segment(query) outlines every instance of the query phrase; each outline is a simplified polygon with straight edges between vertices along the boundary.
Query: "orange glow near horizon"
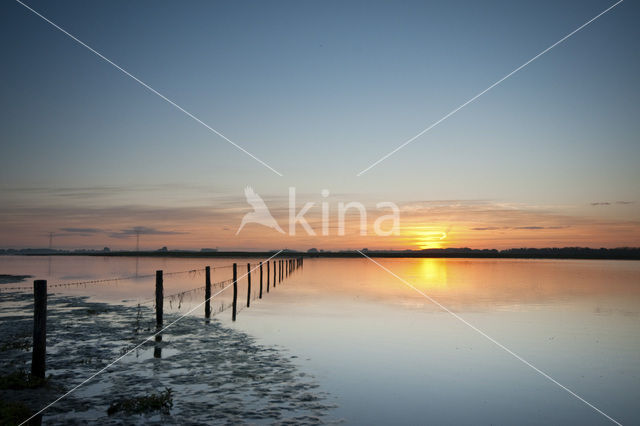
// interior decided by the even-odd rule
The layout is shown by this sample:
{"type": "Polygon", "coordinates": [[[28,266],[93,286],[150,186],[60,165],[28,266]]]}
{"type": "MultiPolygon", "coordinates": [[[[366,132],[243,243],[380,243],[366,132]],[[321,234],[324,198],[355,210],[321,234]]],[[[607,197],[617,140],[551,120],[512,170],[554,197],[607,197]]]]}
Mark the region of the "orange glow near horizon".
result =
{"type": "MultiPolygon", "coordinates": [[[[616,221],[582,218],[577,219],[532,217],[505,219],[470,220],[462,215],[443,218],[415,214],[401,220],[398,235],[376,235],[370,225],[366,235],[359,235],[359,221],[347,222],[345,236],[338,235],[336,231],[326,236],[320,234],[320,227],[314,222],[317,235],[310,235],[299,226],[295,235],[281,234],[274,230],[258,224],[251,224],[236,235],[238,219],[234,217],[219,218],[213,223],[200,220],[172,222],[166,219],[144,222],[157,232],[140,235],[140,250],[157,250],[166,245],[170,250],[198,250],[202,248],[217,248],[221,250],[270,250],[284,248],[306,251],[311,248],[330,250],[349,250],[365,248],[373,250],[415,250],[466,247],[474,249],[505,249],[517,247],[619,247],[637,247],[640,240],[640,225],[633,221],[616,221]]],[[[121,232],[138,225],[130,219],[119,218],[94,220],[83,219],[79,222],[69,221],[67,217],[59,216],[54,218],[38,216],[40,228],[30,228],[27,223],[4,222],[12,227],[4,232],[0,246],[7,248],[48,247],[50,229],[58,230],[54,236],[52,248],[57,249],[99,249],[109,247],[113,250],[134,250],[136,246],[136,234],[121,232]]],[[[25,220],[34,220],[34,216],[24,215],[25,220]]]]}

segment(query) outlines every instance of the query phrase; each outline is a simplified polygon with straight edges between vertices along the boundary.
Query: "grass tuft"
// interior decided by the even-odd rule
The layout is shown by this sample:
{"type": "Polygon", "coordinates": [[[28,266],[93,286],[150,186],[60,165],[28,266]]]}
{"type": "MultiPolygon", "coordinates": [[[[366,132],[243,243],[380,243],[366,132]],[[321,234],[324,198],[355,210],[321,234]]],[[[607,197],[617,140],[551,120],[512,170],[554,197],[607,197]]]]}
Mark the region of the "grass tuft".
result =
{"type": "Polygon", "coordinates": [[[35,377],[23,370],[19,370],[5,375],[0,375],[0,390],[4,390],[9,389],[13,390],[30,389],[38,388],[47,384],[50,376],[46,378],[35,377]]]}
{"type": "Polygon", "coordinates": [[[0,345],[0,351],[3,352],[12,350],[29,351],[31,348],[31,339],[27,337],[12,336],[9,342],[4,344],[0,345]]]}
{"type": "Polygon", "coordinates": [[[31,410],[25,405],[21,403],[17,402],[7,402],[0,400],[0,424],[9,426],[12,425],[19,425],[32,415],[31,410]]]}
{"type": "Polygon", "coordinates": [[[147,396],[129,398],[120,400],[112,403],[107,410],[107,414],[110,416],[119,412],[124,412],[128,414],[140,414],[155,411],[160,411],[165,414],[169,414],[170,410],[173,405],[173,396],[170,388],[165,388],[165,391],[158,393],[153,393],[147,396]]]}

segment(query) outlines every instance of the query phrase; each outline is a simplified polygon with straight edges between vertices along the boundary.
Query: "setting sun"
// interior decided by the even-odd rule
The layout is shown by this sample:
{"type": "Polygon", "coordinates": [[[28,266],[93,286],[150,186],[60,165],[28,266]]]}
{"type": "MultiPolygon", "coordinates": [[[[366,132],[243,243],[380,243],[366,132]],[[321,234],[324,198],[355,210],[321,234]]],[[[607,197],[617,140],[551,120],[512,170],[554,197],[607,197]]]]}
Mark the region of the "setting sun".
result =
{"type": "Polygon", "coordinates": [[[420,226],[422,227],[409,228],[406,232],[409,239],[413,246],[416,246],[420,249],[446,248],[447,231],[445,227],[439,226],[420,226]]]}

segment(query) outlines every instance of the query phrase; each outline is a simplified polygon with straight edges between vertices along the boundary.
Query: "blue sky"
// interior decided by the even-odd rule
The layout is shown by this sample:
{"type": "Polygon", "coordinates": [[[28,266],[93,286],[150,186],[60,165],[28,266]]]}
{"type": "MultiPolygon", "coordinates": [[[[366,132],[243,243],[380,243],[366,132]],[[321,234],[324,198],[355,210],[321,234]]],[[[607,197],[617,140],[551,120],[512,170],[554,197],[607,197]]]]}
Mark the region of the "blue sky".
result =
{"type": "MultiPolygon", "coordinates": [[[[588,215],[591,202],[638,200],[640,146],[638,136],[640,55],[637,49],[639,6],[628,0],[389,159],[357,179],[354,174],[612,4],[608,1],[539,2],[354,2],[115,2],[64,1],[55,2],[29,1],[29,5],[283,173],[280,178],[55,29],[14,1],[0,4],[0,47],[4,64],[0,70],[2,163],[0,179],[6,203],[15,203],[16,187],[97,187],[165,185],[154,204],[180,196],[176,185],[204,188],[200,196],[232,194],[241,196],[244,185],[253,185],[260,193],[285,196],[289,185],[295,185],[300,191],[318,194],[322,188],[363,199],[382,198],[398,202],[432,200],[491,200],[535,205],[582,206],[588,215]]],[[[638,206],[620,204],[618,217],[636,221],[638,206]]]]}

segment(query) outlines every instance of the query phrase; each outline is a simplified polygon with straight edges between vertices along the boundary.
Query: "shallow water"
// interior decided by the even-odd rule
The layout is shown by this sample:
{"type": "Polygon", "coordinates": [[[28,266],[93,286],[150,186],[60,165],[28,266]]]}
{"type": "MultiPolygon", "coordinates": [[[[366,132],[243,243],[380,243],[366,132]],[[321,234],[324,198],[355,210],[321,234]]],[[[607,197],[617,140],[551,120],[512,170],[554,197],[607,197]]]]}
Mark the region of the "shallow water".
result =
{"type": "MultiPolygon", "coordinates": [[[[409,287],[367,259],[306,259],[304,267],[239,314],[237,323],[231,324],[229,310],[218,315],[223,324],[246,332],[264,345],[277,345],[290,354],[300,370],[312,375],[337,406],[330,416],[354,424],[413,424],[426,422],[452,424],[610,424],[605,417],[409,287]]],[[[640,424],[637,400],[640,390],[640,261],[411,259],[383,259],[377,261],[622,424],[640,424]]],[[[70,257],[66,258],[0,257],[0,274],[29,274],[55,282],[151,273],[158,269],[172,271],[231,264],[233,259],[155,259],[70,257]]],[[[61,290],[62,294],[91,295],[92,300],[131,304],[153,298],[153,277],[61,290]]],[[[165,294],[203,285],[204,275],[196,273],[165,278],[165,294]]],[[[194,292],[170,308],[177,313],[184,313],[200,304],[204,293],[194,292]]],[[[230,269],[214,270],[214,281],[230,277],[230,269]]],[[[240,281],[240,300],[246,300],[246,281],[240,281]]],[[[223,304],[229,290],[216,299],[223,304]]],[[[202,316],[201,307],[191,315],[202,316]]],[[[253,274],[254,290],[259,279],[253,274]]],[[[246,266],[248,260],[235,260],[246,266]]]]}

